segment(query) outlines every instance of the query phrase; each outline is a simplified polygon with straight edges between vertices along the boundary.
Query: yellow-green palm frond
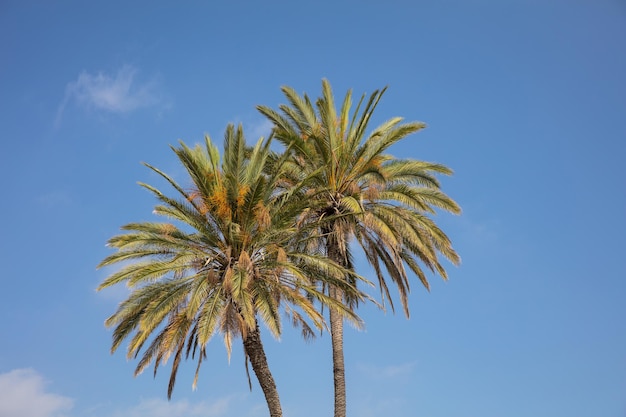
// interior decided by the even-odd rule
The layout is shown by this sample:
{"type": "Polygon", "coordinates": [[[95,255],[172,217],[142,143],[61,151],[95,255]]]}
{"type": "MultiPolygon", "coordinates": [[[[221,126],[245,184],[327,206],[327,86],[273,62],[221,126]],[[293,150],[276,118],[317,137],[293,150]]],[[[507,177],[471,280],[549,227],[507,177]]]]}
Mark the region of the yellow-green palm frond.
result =
{"type": "Polygon", "coordinates": [[[416,160],[396,159],[391,159],[384,164],[384,176],[391,182],[396,182],[432,188],[440,188],[440,182],[434,174],[445,175],[449,176],[453,173],[451,169],[441,164],[434,163],[416,160]]]}
{"type": "MultiPolygon", "coordinates": [[[[281,108],[290,119],[294,123],[302,130],[310,129],[318,123],[317,116],[309,98],[305,94],[302,98],[293,88],[284,85],[281,89],[283,93],[290,103],[292,107],[284,106],[281,108]]],[[[309,131],[309,137],[312,132],[309,131]]]]}

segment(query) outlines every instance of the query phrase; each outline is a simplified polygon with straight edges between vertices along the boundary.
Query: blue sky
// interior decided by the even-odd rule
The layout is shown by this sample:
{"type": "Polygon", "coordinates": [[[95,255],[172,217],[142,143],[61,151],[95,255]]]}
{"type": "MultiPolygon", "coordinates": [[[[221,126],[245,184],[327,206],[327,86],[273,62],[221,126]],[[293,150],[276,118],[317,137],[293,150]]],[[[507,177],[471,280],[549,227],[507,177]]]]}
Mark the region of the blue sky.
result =
{"type": "MultiPolygon", "coordinates": [[[[323,76],[330,80],[339,98],[351,87],[356,95],[389,85],[374,124],[395,116],[427,122],[428,128],[393,148],[393,155],[442,162],[456,170],[454,176],[443,180],[444,189],[464,207],[461,217],[441,215],[438,219],[464,260],[459,268],[449,265],[449,282],[433,277],[430,294],[414,282],[410,299],[411,319],[365,306],[360,311],[367,330],[346,329],[346,356],[349,416],[445,417],[623,417],[626,413],[626,269],[623,259],[626,238],[626,4],[621,0],[543,0],[244,2],[184,2],[175,6],[160,2],[4,1],[0,5],[0,172],[4,224],[0,246],[2,301],[0,308],[0,417],[264,416],[268,413],[258,384],[249,393],[240,349],[235,348],[229,365],[222,341],[212,341],[196,392],[191,390],[194,364],[182,367],[172,401],[166,402],[167,368],[154,379],[149,371],[133,379],[134,361],[109,353],[111,334],[102,324],[126,293],[123,288],[95,293],[95,288],[108,272],[94,269],[109,252],[103,244],[127,222],[153,219],[153,200],[136,182],[160,183],[140,162],[146,161],[176,176],[182,174],[168,146],[181,139],[194,144],[207,133],[219,141],[227,122],[243,123],[250,140],[267,133],[268,127],[254,106],[282,104],[281,84],[317,97],[323,76]]],[[[328,334],[308,344],[287,327],[279,343],[265,333],[265,345],[287,417],[309,417],[332,414],[332,372],[328,334]]],[[[372,276],[365,263],[358,262],[361,273],[372,276]]]]}

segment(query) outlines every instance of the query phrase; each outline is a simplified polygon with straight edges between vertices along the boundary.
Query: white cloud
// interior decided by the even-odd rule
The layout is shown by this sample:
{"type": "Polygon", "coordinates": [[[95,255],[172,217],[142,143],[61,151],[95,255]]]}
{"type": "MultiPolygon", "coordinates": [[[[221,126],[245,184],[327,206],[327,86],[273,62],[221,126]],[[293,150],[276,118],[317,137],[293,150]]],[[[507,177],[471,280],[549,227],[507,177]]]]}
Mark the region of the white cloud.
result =
{"type": "Polygon", "coordinates": [[[205,401],[195,403],[191,403],[186,400],[173,401],[169,402],[165,400],[153,398],[141,400],[139,404],[128,409],[116,412],[112,417],[192,417],[196,416],[209,417],[219,417],[227,415],[227,414],[232,397],[226,397],[211,402],[205,401]]]}
{"type": "Polygon", "coordinates": [[[61,417],[66,416],[65,412],[69,411],[73,406],[73,400],[69,398],[56,394],[46,392],[45,388],[46,382],[41,375],[31,369],[17,369],[6,373],[0,374],[0,416],[5,417],[61,417]]]}
{"type": "Polygon", "coordinates": [[[159,101],[156,92],[156,86],[154,81],[138,83],[136,77],[138,70],[134,67],[127,65],[121,68],[114,76],[101,72],[94,74],[83,72],[79,74],[78,79],[67,84],[64,98],[57,112],[56,124],[58,125],[68,103],[73,102],[83,106],[113,113],[128,113],[140,108],[156,105],[159,101]]]}
{"type": "MultiPolygon", "coordinates": [[[[49,392],[46,388],[47,383],[43,377],[33,369],[16,369],[0,375],[0,417],[70,417],[74,404],[73,399],[49,392]]],[[[142,399],[135,405],[122,409],[104,411],[102,405],[93,408],[87,412],[90,416],[127,417],[219,417],[228,415],[231,403],[235,400],[236,396],[229,396],[208,401],[192,402],[187,400],[169,401],[157,398],[142,399]]]]}

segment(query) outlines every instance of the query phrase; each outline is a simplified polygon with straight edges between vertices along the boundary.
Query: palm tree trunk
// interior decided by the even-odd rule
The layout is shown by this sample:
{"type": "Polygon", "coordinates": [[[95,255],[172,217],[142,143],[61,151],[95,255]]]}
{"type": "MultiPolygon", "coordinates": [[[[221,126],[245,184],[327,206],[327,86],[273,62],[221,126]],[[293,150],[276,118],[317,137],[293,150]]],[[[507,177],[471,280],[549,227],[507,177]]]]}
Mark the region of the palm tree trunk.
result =
{"type": "MultiPolygon", "coordinates": [[[[346,396],[345,373],[343,342],[343,317],[337,312],[335,308],[330,308],[330,327],[332,348],[333,364],[334,388],[334,417],[346,417],[346,396]]],[[[330,290],[331,296],[335,299],[341,301],[343,297],[341,289],[334,287],[330,290]]]]}
{"type": "MultiPolygon", "coordinates": [[[[329,313],[333,363],[334,391],[334,417],[346,417],[346,394],[345,373],[343,339],[343,317],[336,309],[331,307],[329,313]]],[[[327,236],[326,248],[329,259],[345,267],[346,259],[342,254],[339,245],[332,233],[332,228],[329,227],[326,231],[327,236]]],[[[333,299],[343,303],[343,291],[339,288],[330,285],[329,294],[333,299]]]]}
{"type": "Polygon", "coordinates": [[[260,335],[260,331],[257,323],[255,329],[249,332],[243,342],[245,351],[250,360],[252,367],[264,393],[271,417],[282,417],[282,410],[275,382],[269,368],[260,335]]]}

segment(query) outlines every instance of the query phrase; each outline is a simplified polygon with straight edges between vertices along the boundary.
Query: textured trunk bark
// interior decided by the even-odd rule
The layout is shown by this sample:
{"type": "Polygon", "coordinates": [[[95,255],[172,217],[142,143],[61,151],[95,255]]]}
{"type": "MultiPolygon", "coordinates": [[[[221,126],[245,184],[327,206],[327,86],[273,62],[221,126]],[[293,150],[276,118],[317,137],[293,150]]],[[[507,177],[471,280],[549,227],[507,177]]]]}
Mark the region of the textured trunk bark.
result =
{"type": "MultiPolygon", "coordinates": [[[[330,326],[333,361],[334,395],[334,417],[346,417],[346,395],[345,372],[343,342],[343,318],[339,312],[334,308],[329,308],[330,320],[330,326]]],[[[327,242],[327,256],[333,261],[345,266],[346,262],[340,251],[339,246],[331,237],[327,242]]],[[[331,286],[329,290],[329,295],[337,301],[343,302],[343,290],[331,286]]]]}
{"type": "Polygon", "coordinates": [[[261,341],[258,323],[253,331],[248,332],[247,336],[243,342],[245,351],[249,358],[254,372],[262,388],[268,406],[269,412],[271,417],[282,417],[282,410],[275,382],[269,368],[263,346],[261,341]]]}
{"type": "MultiPolygon", "coordinates": [[[[334,308],[330,308],[330,319],[333,365],[334,387],[334,417],[346,417],[346,397],[345,374],[343,343],[343,317],[334,308]]],[[[342,291],[336,288],[332,288],[330,293],[333,298],[337,300],[342,300],[342,291]]]]}

